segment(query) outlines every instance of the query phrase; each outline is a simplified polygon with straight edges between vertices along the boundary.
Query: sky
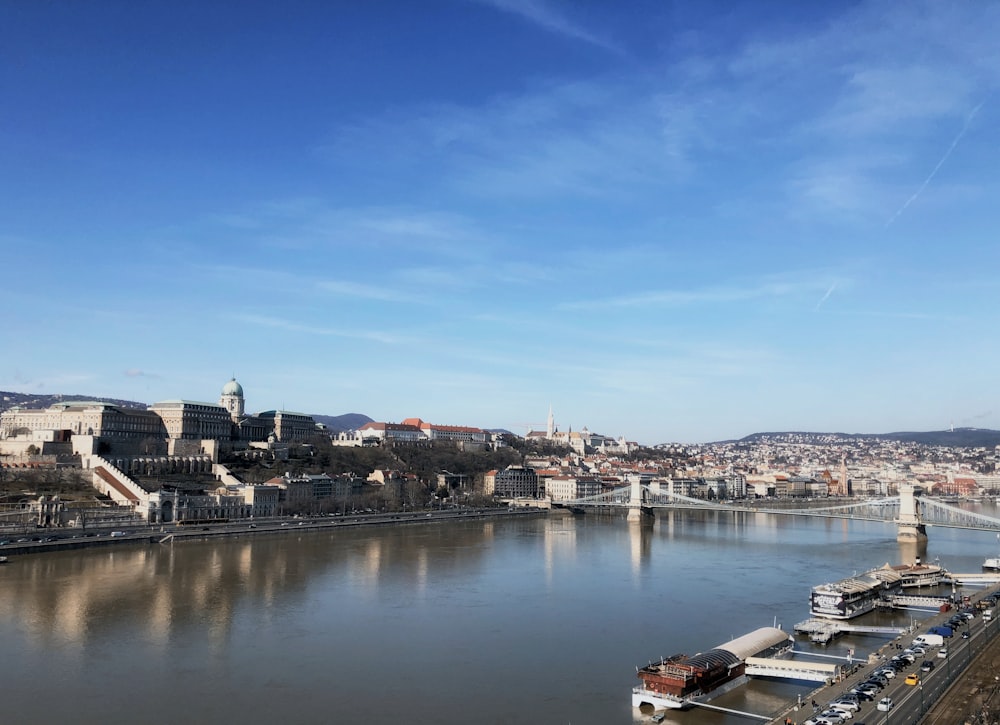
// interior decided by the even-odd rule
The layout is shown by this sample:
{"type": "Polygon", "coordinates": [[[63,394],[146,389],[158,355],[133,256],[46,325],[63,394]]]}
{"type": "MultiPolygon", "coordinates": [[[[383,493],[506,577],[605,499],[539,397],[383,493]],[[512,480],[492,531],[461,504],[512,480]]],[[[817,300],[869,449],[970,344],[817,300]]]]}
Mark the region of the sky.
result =
{"type": "Polygon", "coordinates": [[[390,423],[414,416],[436,424],[543,430],[550,406],[560,429],[589,430],[646,444],[712,441],[783,430],[871,433],[967,426],[1000,429],[996,360],[1000,357],[1000,42],[999,2],[717,2],[653,0],[374,0],[370,2],[125,0],[0,2],[0,390],[123,398],[150,403],[170,399],[215,401],[232,375],[244,386],[248,412],[278,408],[327,416],[356,412],[390,423]]]}

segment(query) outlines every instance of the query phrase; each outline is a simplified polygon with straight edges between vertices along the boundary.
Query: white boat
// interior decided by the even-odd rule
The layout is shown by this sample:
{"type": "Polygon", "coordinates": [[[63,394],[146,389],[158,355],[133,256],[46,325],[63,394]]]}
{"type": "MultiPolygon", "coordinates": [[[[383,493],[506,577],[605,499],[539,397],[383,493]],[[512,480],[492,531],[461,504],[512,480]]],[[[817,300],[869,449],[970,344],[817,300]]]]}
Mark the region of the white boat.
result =
{"type": "Polygon", "coordinates": [[[1000,570],[1000,557],[993,557],[991,558],[986,558],[982,566],[983,569],[992,570],[1000,570]]]}
{"type": "Polygon", "coordinates": [[[913,565],[899,565],[891,567],[902,575],[901,584],[903,588],[914,588],[940,585],[949,574],[949,573],[938,564],[923,564],[918,556],[913,565]]]}
{"type": "Polygon", "coordinates": [[[863,574],[836,582],[816,586],[812,588],[810,599],[810,611],[813,616],[834,619],[850,619],[867,613],[874,610],[878,602],[900,592],[902,588],[903,575],[887,564],[881,568],[871,570],[863,574]]]}

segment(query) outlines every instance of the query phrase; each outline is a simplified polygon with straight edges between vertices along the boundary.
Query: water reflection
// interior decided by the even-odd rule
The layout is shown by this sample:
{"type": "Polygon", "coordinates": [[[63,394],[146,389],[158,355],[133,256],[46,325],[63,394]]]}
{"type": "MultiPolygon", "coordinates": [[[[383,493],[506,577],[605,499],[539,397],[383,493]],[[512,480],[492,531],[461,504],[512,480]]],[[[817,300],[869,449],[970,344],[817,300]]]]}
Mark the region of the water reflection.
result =
{"type": "Polygon", "coordinates": [[[456,577],[477,566],[492,535],[492,523],[463,538],[458,527],[449,532],[405,529],[353,537],[322,533],[288,537],[259,537],[213,541],[190,541],[171,544],[125,545],[109,548],[20,557],[5,566],[4,586],[0,587],[0,611],[17,620],[36,647],[85,648],[88,639],[106,636],[121,627],[141,623],[148,641],[167,645],[176,629],[202,625],[211,644],[225,648],[238,610],[247,606],[267,611],[280,595],[285,606],[305,592],[309,583],[334,572],[340,575],[343,583],[373,599],[386,578],[406,580],[414,592],[425,592],[432,561],[440,575],[456,577]],[[450,555],[441,557],[442,546],[450,555]]]}
{"type": "MultiPolygon", "coordinates": [[[[876,565],[937,557],[952,571],[977,571],[983,556],[996,552],[995,535],[934,529],[928,544],[897,543],[892,525],[741,513],[668,511],[634,525],[622,517],[555,515],[548,517],[382,529],[301,533],[19,557],[0,569],[0,678],[5,684],[5,718],[12,722],[36,722],[35,709],[54,680],[65,695],[47,704],[46,720],[103,723],[135,720],[134,702],[150,703],[143,722],[175,722],[180,718],[244,722],[399,722],[468,723],[471,706],[491,722],[631,723],[636,717],[628,702],[636,665],[667,654],[699,652],[775,620],[788,628],[808,617],[808,588],[876,565]]],[[[721,705],[756,712],[769,712],[803,689],[790,683],[756,683],[726,695],[721,705]]],[[[842,655],[852,646],[862,655],[880,641],[858,636],[836,641],[822,652],[842,655]]],[[[745,722],[720,713],[690,712],[675,716],[686,725],[745,722]]],[[[877,614],[872,624],[907,623],[909,614],[877,614]]]]}

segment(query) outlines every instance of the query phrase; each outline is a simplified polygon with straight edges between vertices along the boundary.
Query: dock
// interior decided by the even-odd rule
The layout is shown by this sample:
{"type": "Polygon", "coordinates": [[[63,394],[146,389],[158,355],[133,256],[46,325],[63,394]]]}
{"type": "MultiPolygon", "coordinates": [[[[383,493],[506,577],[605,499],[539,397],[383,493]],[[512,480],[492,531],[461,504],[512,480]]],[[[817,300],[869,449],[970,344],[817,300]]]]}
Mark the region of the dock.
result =
{"type": "Polygon", "coordinates": [[[843,666],[838,664],[813,662],[791,659],[764,658],[750,657],[745,660],[745,673],[752,677],[765,677],[816,682],[827,684],[833,681],[842,673],[843,666]]]}
{"type": "Polygon", "coordinates": [[[795,625],[794,629],[795,633],[808,634],[811,642],[825,644],[841,634],[847,632],[861,634],[867,634],[880,635],[894,638],[907,631],[909,627],[875,626],[849,624],[843,621],[818,618],[811,618],[795,625]]]}
{"type": "Polygon", "coordinates": [[[992,584],[1000,583],[1000,571],[990,571],[986,572],[959,574],[956,573],[950,574],[950,578],[946,580],[947,583],[975,585],[979,585],[986,586],[992,584]]]}

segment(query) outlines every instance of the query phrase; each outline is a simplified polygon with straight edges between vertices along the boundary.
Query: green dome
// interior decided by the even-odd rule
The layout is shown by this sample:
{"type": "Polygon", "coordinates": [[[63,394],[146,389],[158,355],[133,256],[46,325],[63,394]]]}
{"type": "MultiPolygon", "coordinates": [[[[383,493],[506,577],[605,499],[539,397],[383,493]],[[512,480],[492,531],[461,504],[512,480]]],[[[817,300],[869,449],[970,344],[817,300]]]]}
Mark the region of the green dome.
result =
{"type": "Polygon", "coordinates": [[[222,390],[222,396],[228,396],[230,395],[242,397],[244,395],[242,386],[233,377],[224,387],[222,390]]]}

